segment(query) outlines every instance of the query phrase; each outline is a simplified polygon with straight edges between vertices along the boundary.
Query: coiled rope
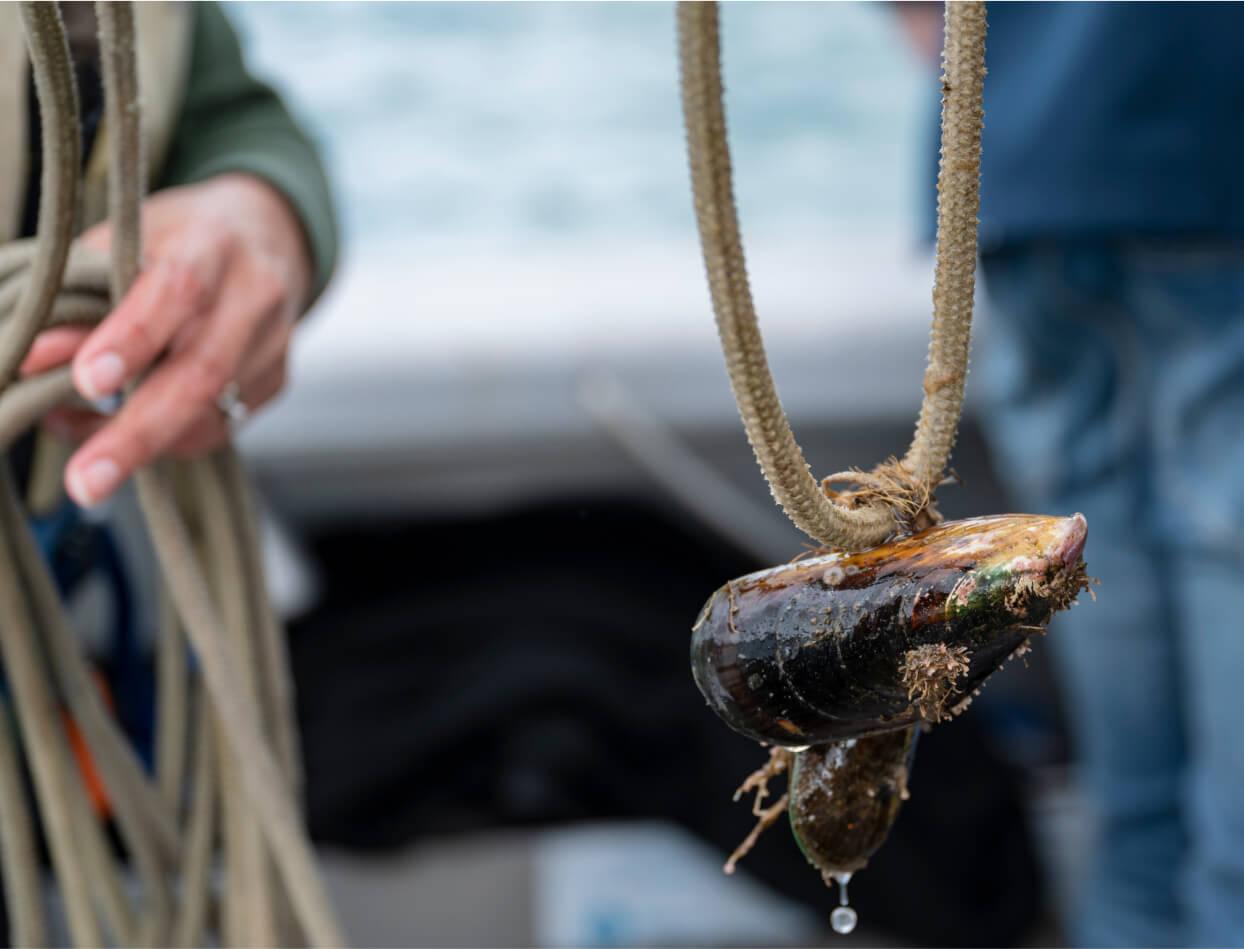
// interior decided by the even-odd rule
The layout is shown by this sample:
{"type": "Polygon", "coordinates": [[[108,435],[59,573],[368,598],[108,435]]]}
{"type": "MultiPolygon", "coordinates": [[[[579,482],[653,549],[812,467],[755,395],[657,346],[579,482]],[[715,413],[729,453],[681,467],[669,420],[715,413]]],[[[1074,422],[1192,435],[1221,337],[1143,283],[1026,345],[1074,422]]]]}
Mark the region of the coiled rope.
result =
{"type": "Polygon", "coordinates": [[[874,546],[898,532],[919,524],[944,473],[956,437],[968,364],[976,261],[980,147],[986,23],[984,2],[946,2],[941,152],[932,326],[922,405],[912,444],[903,460],[880,465],[874,472],[845,472],[825,478],[824,489],[815,481],[785,415],[768,364],[748,280],[735,204],[722,89],[717,2],[679,2],[678,14],[682,96],[695,209],[713,306],[730,381],[747,435],[776,501],[799,529],[824,545],[856,549],[874,546]],[[834,497],[827,484],[853,481],[862,489],[834,497]]]}
{"type": "MultiPolygon", "coordinates": [[[[213,919],[221,919],[214,942],[242,945],[288,944],[301,938],[319,947],[344,943],[301,825],[292,690],[283,635],[267,601],[248,487],[235,452],[228,447],[201,461],[160,464],[135,474],[138,497],[169,597],[158,645],[157,774],[149,777],[102,701],[34,539],[7,464],[0,467],[0,652],[16,714],[17,735],[0,713],[0,855],[14,943],[39,946],[48,942],[32,816],[20,775],[19,749],[29,762],[38,812],[61,891],[71,937],[77,945],[200,945],[213,919]],[[137,901],[87,794],[60,714],[67,706],[98,770],[125,851],[141,885],[137,901]],[[226,872],[223,894],[212,885],[218,851],[226,872]]],[[[58,5],[23,0],[21,12],[40,109],[44,160],[37,238],[0,247],[0,452],[51,408],[76,398],[67,368],[13,382],[16,371],[37,332],[60,323],[94,325],[132,283],[139,270],[142,169],[133,12],[130,2],[97,3],[105,94],[112,238],[111,261],[72,245],[80,163],[77,93],[58,5]]]]}

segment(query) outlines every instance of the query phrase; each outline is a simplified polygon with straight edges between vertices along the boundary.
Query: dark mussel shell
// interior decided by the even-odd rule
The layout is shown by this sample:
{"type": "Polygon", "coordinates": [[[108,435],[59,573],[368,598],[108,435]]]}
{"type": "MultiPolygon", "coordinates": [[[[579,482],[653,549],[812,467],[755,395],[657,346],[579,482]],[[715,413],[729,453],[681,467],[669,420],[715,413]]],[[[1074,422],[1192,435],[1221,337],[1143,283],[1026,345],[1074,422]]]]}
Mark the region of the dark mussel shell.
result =
{"type": "Polygon", "coordinates": [[[1086,532],[1085,518],[1009,515],[950,522],[868,551],[817,556],[732,580],[710,598],[693,629],[691,653],[693,675],[708,703],[732,728],[756,740],[796,748],[906,727],[921,720],[935,721],[970,695],[1034,632],[1043,628],[1056,610],[1068,606],[1085,584],[1082,553],[1086,532]],[[928,682],[913,682],[911,666],[925,652],[950,658],[942,681],[930,685],[941,697],[932,713],[916,699],[928,682]]]}
{"type": "Polygon", "coordinates": [[[795,755],[790,779],[788,812],[792,830],[803,854],[825,877],[828,885],[833,874],[854,872],[864,867],[886,838],[907,795],[907,779],[914,755],[917,728],[908,728],[811,748],[795,755]]]}

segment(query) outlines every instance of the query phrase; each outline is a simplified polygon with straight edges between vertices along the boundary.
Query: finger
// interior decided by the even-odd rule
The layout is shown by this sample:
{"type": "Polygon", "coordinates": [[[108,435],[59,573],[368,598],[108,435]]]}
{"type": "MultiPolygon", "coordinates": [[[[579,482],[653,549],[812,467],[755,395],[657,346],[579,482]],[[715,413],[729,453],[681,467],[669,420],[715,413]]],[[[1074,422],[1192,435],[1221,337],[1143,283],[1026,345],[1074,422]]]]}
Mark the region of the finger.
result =
{"type": "Polygon", "coordinates": [[[134,470],[153,461],[183,435],[201,415],[214,406],[223,389],[235,378],[244,353],[251,344],[256,326],[264,322],[276,308],[275,297],[250,301],[224,299],[216,310],[206,318],[205,330],[192,347],[166,357],[131,395],[118,414],[74,455],[66,469],[66,486],[70,496],[82,506],[91,506],[111,494],[134,470]],[[230,305],[234,314],[247,313],[246,320],[228,316],[230,305]]]}
{"type": "MultiPolygon", "coordinates": [[[[216,449],[229,439],[233,432],[228,420],[218,406],[214,405],[194,422],[184,435],[170,446],[169,453],[181,457],[196,457],[216,449]]],[[[286,385],[286,373],[283,363],[270,367],[258,377],[254,377],[241,383],[239,397],[249,413],[254,413],[273,399],[286,385]]]]}
{"type": "Polygon", "coordinates": [[[265,381],[285,375],[289,352],[294,330],[294,322],[277,310],[255,331],[254,344],[246,349],[237,376],[238,384],[242,391],[257,394],[262,388],[265,381]]]}
{"type": "Polygon", "coordinates": [[[168,449],[168,454],[180,458],[196,458],[215,450],[229,440],[231,433],[227,420],[219,410],[214,407],[202,413],[191,425],[168,449]]]}
{"type": "MultiPolygon", "coordinates": [[[[254,334],[255,343],[247,348],[236,377],[239,389],[239,398],[248,415],[253,414],[274,398],[287,385],[287,357],[293,330],[293,323],[278,307],[254,334]]],[[[169,449],[170,453],[182,457],[194,457],[216,449],[232,434],[230,424],[218,404],[213,403],[169,449]]],[[[194,344],[194,337],[174,342],[174,349],[194,344]]]]}
{"type": "Polygon", "coordinates": [[[44,331],[36,337],[22,362],[20,371],[22,375],[35,375],[69,362],[91,332],[90,328],[65,326],[44,331]]]}
{"type": "Polygon", "coordinates": [[[143,271],[113,312],[101,323],[83,344],[74,358],[74,379],[76,388],[87,399],[97,399],[113,393],[148,369],[180,328],[206,316],[214,304],[227,256],[220,245],[224,239],[215,232],[196,236],[143,271]]]}

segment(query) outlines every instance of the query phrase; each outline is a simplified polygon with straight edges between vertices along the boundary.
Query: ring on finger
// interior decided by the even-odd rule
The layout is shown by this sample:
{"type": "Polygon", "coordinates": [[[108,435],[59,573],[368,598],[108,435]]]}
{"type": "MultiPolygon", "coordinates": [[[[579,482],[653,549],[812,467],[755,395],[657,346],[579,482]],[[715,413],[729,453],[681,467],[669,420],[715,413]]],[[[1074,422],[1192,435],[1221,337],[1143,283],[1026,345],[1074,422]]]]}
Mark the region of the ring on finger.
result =
{"type": "Polygon", "coordinates": [[[250,412],[247,406],[241,397],[240,388],[238,381],[232,381],[225,387],[217,398],[216,403],[217,407],[228,424],[230,428],[236,428],[242,424],[249,418],[250,412]]]}

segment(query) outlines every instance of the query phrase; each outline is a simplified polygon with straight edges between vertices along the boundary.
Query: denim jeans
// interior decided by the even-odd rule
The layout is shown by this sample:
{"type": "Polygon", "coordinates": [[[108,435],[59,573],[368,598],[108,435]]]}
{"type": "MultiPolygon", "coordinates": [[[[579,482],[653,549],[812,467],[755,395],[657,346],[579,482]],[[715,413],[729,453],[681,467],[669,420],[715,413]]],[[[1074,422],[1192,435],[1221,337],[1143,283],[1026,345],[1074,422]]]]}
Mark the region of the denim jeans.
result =
{"type": "Polygon", "coordinates": [[[1089,523],[1088,571],[1101,580],[1096,603],[1083,602],[1055,623],[1051,632],[1083,780],[1094,814],[1093,860],[1070,931],[1078,945],[1244,946],[1244,246],[1103,243],[1019,245],[984,255],[983,266],[989,313],[977,353],[978,392],[995,460],[1025,508],[1044,513],[1084,512],[1089,523]]]}

